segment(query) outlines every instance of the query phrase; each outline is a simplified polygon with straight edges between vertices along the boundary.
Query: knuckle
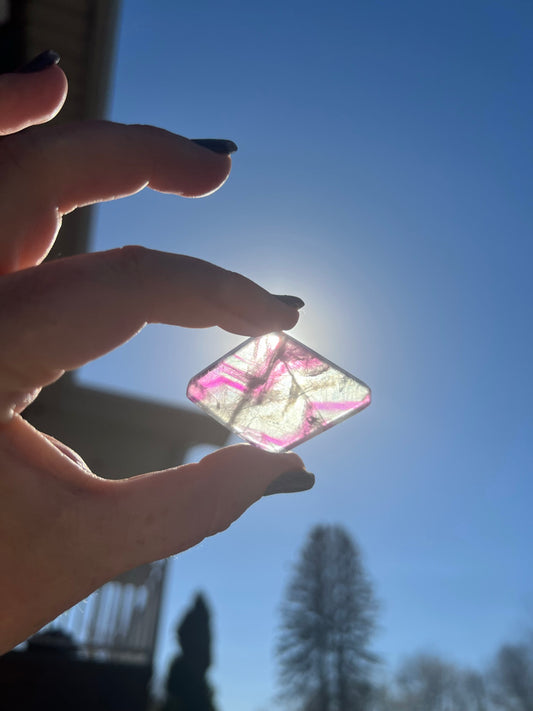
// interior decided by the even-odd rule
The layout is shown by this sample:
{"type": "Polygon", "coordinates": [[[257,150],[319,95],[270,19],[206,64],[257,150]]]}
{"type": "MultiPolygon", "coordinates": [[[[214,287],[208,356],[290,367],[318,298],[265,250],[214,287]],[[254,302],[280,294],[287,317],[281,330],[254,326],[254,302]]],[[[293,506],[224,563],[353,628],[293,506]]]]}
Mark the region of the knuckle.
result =
{"type": "Polygon", "coordinates": [[[141,246],[135,245],[128,245],[112,251],[111,256],[110,264],[120,272],[128,283],[133,283],[133,285],[139,289],[143,287],[144,279],[143,275],[147,267],[147,263],[149,256],[149,250],[141,246]]]}
{"type": "Polygon", "coordinates": [[[36,176],[47,172],[48,158],[40,128],[29,128],[15,135],[3,137],[0,146],[0,163],[2,167],[2,174],[9,174],[10,180],[14,180],[13,175],[20,172],[25,179],[29,175],[33,181],[36,176]]]}
{"type": "Polygon", "coordinates": [[[128,245],[114,250],[120,264],[121,268],[128,272],[132,271],[135,273],[141,272],[150,252],[150,250],[140,245],[128,245]]]}

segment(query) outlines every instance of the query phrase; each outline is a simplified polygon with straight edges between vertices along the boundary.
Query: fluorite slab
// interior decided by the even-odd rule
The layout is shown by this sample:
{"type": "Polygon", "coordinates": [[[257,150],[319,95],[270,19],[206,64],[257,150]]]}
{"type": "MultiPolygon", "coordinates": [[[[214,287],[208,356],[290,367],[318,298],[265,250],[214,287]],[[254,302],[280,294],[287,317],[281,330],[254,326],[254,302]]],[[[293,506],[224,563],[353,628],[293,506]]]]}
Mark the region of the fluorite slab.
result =
{"type": "Polygon", "coordinates": [[[371,401],[371,391],[367,385],[285,333],[280,332],[249,339],[192,378],[187,389],[187,397],[211,416],[248,442],[268,451],[281,452],[291,449],[367,407],[371,401]]]}

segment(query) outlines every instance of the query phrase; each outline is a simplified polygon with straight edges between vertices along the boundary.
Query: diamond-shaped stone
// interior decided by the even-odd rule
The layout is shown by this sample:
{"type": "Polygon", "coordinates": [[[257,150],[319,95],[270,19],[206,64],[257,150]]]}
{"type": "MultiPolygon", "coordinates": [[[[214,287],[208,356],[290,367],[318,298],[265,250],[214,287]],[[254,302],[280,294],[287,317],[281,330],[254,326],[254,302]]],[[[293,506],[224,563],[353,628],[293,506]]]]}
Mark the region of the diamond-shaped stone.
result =
{"type": "Polygon", "coordinates": [[[191,379],[187,389],[188,398],[221,423],[250,443],[268,451],[277,452],[286,451],[315,436],[368,406],[371,401],[371,390],[366,384],[325,359],[285,333],[272,333],[259,337],[249,339],[191,379]]]}

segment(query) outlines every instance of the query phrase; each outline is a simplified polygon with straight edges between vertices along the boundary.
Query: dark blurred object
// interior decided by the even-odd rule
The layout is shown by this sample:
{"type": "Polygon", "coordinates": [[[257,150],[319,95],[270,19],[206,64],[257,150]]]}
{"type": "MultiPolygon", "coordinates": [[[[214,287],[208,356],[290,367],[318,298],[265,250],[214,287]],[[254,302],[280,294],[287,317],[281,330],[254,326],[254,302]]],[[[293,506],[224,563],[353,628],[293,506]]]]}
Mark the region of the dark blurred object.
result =
{"type": "Polygon", "coordinates": [[[46,640],[33,640],[26,651],[12,651],[0,658],[0,709],[21,711],[145,711],[147,703],[147,688],[151,674],[151,664],[137,664],[92,660],[81,657],[74,647],[68,648],[64,645],[65,636],[60,644],[58,634],[54,639],[47,633],[46,640]]]}
{"type": "Polygon", "coordinates": [[[45,631],[34,635],[28,642],[28,651],[33,652],[37,652],[42,651],[47,653],[49,652],[61,654],[73,654],[77,651],[77,646],[71,635],[60,629],[53,629],[55,630],[45,631]]]}
{"type": "Polygon", "coordinates": [[[166,686],[167,697],[162,711],[215,711],[212,698],[213,694],[211,687],[206,678],[207,671],[211,663],[211,646],[210,615],[208,607],[203,596],[199,594],[196,598],[193,606],[186,614],[179,625],[177,631],[177,635],[182,651],[171,664],[166,686]]]}

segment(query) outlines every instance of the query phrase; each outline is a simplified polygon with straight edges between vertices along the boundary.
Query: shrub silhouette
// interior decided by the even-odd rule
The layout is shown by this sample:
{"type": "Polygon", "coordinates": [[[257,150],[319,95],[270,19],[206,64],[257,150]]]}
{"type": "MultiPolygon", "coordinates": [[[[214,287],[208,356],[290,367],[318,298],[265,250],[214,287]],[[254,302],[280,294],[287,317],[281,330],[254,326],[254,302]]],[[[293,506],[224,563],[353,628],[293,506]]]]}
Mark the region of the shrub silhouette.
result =
{"type": "Polygon", "coordinates": [[[166,685],[167,699],[163,707],[164,711],[216,711],[213,701],[213,692],[209,683],[205,677],[211,663],[211,645],[210,616],[209,609],[202,594],[197,594],[193,605],[182,619],[177,628],[177,636],[182,652],[175,658],[170,667],[166,685]]]}

